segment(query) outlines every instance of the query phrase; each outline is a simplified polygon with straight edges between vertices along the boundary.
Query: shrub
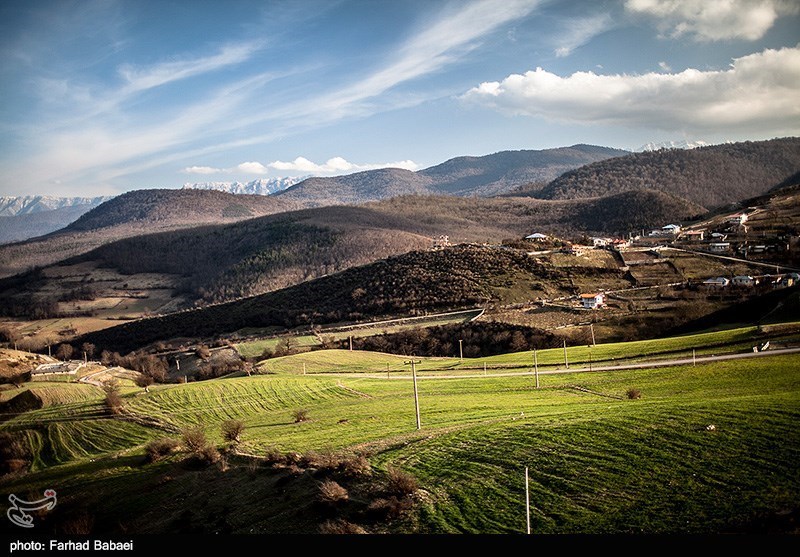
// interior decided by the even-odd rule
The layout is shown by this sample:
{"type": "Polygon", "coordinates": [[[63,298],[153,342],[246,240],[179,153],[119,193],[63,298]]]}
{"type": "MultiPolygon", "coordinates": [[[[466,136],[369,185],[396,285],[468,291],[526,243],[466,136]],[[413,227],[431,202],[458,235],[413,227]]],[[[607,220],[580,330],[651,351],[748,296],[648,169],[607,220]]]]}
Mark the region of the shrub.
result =
{"type": "Polygon", "coordinates": [[[154,440],[146,445],[145,450],[146,458],[148,462],[156,462],[174,452],[179,448],[180,444],[176,439],[170,438],[163,438],[154,440]]]}
{"type": "Polygon", "coordinates": [[[292,416],[294,423],[298,423],[306,421],[310,419],[308,415],[308,410],[304,409],[297,409],[292,412],[292,416]]]}
{"type": "Polygon", "coordinates": [[[417,480],[410,474],[406,472],[390,466],[387,471],[387,493],[394,496],[402,497],[413,494],[419,488],[417,480]]]}
{"type": "Polygon", "coordinates": [[[372,468],[367,458],[361,454],[351,454],[340,457],[339,469],[342,473],[348,476],[366,476],[372,474],[372,468]]]}
{"type": "Polygon", "coordinates": [[[641,397],[641,392],[639,389],[633,388],[629,388],[626,392],[627,398],[630,399],[640,399],[641,397]]]}
{"type": "Polygon", "coordinates": [[[201,425],[190,427],[182,429],[182,437],[184,445],[188,451],[197,454],[209,445],[204,429],[201,425]]]}
{"type": "Polygon", "coordinates": [[[209,464],[214,464],[220,462],[222,457],[218,450],[214,446],[210,445],[206,445],[195,452],[195,457],[201,462],[209,464]]]}
{"type": "Polygon", "coordinates": [[[136,378],[135,383],[136,385],[142,388],[149,392],[149,386],[153,384],[154,380],[150,375],[141,374],[136,378]]]}
{"type": "Polygon", "coordinates": [[[119,385],[115,382],[109,382],[104,385],[103,389],[105,393],[105,404],[106,408],[110,414],[115,415],[120,414],[123,409],[123,402],[120,393],[119,385]]]}
{"type": "Polygon", "coordinates": [[[349,500],[348,491],[338,483],[332,480],[325,480],[320,485],[319,500],[325,503],[333,505],[340,502],[349,500]]]}
{"type": "Polygon", "coordinates": [[[407,497],[399,498],[395,496],[391,496],[387,498],[380,498],[376,499],[370,503],[367,509],[367,513],[372,517],[379,520],[384,519],[394,519],[399,517],[406,511],[412,509],[412,503],[411,499],[407,497]]]}
{"type": "Polygon", "coordinates": [[[241,439],[241,435],[244,430],[244,423],[239,420],[227,420],[221,424],[221,429],[222,435],[225,440],[231,443],[239,443],[241,439]]]}
{"type": "Polygon", "coordinates": [[[321,534],[365,534],[369,533],[361,526],[341,519],[327,521],[321,525],[319,529],[321,534]]]}
{"type": "Polygon", "coordinates": [[[265,453],[264,458],[266,464],[282,464],[286,461],[285,456],[278,448],[273,446],[268,448],[265,453]]]}
{"type": "Polygon", "coordinates": [[[0,475],[18,472],[26,468],[30,461],[31,456],[26,442],[9,432],[2,432],[0,435],[0,475]]]}

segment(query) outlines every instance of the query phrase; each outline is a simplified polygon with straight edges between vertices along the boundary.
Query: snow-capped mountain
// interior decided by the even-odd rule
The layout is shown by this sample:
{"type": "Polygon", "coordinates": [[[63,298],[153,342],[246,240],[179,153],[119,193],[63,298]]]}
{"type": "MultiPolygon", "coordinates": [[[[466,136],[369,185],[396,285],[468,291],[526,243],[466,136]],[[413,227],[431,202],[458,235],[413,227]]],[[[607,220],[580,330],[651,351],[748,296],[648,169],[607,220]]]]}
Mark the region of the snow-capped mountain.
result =
{"type": "Polygon", "coordinates": [[[66,198],[47,196],[20,196],[16,197],[0,197],[0,216],[13,216],[22,215],[45,211],[48,211],[81,205],[96,206],[103,202],[112,198],[111,196],[101,197],[72,197],[66,198]]]}
{"type": "Polygon", "coordinates": [[[286,189],[308,178],[308,176],[301,177],[292,177],[266,178],[258,179],[245,183],[236,181],[232,182],[217,182],[185,183],[182,189],[190,189],[213,190],[236,194],[246,194],[269,195],[286,189]]]}
{"type": "Polygon", "coordinates": [[[639,147],[635,152],[641,152],[656,151],[662,149],[692,149],[711,145],[708,143],[700,140],[692,142],[684,140],[679,141],[669,141],[656,143],[652,142],[647,143],[639,147]]]}

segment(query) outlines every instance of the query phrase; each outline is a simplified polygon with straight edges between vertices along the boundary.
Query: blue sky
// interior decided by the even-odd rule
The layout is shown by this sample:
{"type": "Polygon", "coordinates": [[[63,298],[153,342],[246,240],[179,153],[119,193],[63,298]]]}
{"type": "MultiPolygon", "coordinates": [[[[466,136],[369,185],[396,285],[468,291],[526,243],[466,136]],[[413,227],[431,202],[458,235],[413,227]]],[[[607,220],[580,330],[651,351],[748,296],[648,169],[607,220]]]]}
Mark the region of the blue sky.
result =
{"type": "Polygon", "coordinates": [[[508,149],[540,149],[586,143],[634,150],[647,142],[684,141],[714,143],[800,135],[800,3],[793,0],[562,0],[438,1],[434,0],[130,1],[9,0],[0,4],[0,195],[103,195],[150,187],[178,187],[186,182],[248,180],[281,176],[342,174],[382,166],[420,169],[459,155],[482,155],[508,149]]]}

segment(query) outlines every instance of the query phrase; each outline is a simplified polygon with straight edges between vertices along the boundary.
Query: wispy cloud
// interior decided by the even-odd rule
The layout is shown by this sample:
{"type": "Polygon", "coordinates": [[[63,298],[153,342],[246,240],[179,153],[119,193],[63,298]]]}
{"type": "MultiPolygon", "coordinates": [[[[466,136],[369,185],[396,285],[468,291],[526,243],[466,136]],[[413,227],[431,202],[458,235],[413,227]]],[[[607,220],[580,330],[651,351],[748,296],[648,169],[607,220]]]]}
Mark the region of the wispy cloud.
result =
{"type": "Polygon", "coordinates": [[[119,75],[125,80],[126,84],[117,94],[127,94],[141,91],[217,70],[246,61],[264,45],[263,41],[253,41],[239,44],[231,44],[223,46],[218,52],[210,56],[163,62],[148,66],[137,67],[130,64],[124,64],[118,70],[119,75]]]}
{"type": "Polygon", "coordinates": [[[586,44],[594,37],[612,28],[614,24],[613,18],[607,13],[603,13],[577,19],[569,20],[567,29],[559,33],[558,46],[554,51],[557,57],[564,57],[568,56],[576,49],[586,44]]]}
{"type": "Polygon", "coordinates": [[[486,82],[466,93],[464,99],[511,114],[543,117],[551,120],[595,124],[615,124],[633,127],[651,127],[663,130],[762,132],[783,130],[794,135],[800,131],[800,46],[792,48],[769,49],[733,60],[729,69],[720,71],[704,71],[689,69],[679,73],[649,73],[641,75],[598,75],[592,72],[577,72],[567,77],[562,77],[539,68],[521,75],[510,75],[501,82],[486,82]]]}
{"type": "Polygon", "coordinates": [[[364,101],[376,97],[401,84],[440,70],[478,46],[482,38],[502,25],[528,15],[540,4],[540,0],[487,0],[455,5],[458,9],[451,8],[440,14],[438,19],[413,35],[397,49],[397,54],[388,59],[385,65],[351,84],[327,94],[287,107],[285,115],[297,118],[314,118],[318,121],[332,121],[357,113],[364,114],[364,101]]]}
{"type": "Polygon", "coordinates": [[[759,39],[771,28],[780,16],[799,13],[800,7],[796,2],[784,0],[626,0],[625,7],[628,12],[646,17],[654,21],[660,32],[665,36],[676,38],[687,36],[700,42],[740,39],[752,41],[759,39]]]}

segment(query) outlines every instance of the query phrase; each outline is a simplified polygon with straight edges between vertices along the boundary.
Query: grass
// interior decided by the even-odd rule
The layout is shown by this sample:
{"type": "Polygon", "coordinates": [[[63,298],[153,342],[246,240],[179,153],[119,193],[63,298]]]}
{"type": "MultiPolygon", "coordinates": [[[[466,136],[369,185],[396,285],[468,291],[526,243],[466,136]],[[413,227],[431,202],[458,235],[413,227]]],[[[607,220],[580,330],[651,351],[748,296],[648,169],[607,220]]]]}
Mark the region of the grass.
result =
{"type": "MultiPolygon", "coordinates": [[[[204,472],[175,478],[163,462],[142,467],[127,458],[143,459],[144,443],[186,426],[203,424],[211,442],[221,444],[220,425],[229,418],[244,422],[241,448],[245,452],[262,455],[269,447],[302,452],[331,449],[366,450],[374,467],[385,470],[390,466],[413,473],[425,493],[416,521],[398,523],[394,528],[436,532],[520,532],[525,525],[521,469],[530,466],[534,532],[657,532],[677,533],[749,531],[783,511],[800,509],[800,430],[800,379],[796,354],[668,368],[542,375],[538,391],[529,376],[449,379],[419,381],[422,430],[416,431],[411,382],[354,376],[261,375],[154,388],[150,394],[132,391],[125,393],[126,419],[98,419],[99,400],[76,401],[47,407],[1,423],[0,429],[25,433],[35,446],[37,473],[4,484],[21,491],[59,480],[72,501],[92,501],[93,511],[135,522],[137,510],[162,506],[181,498],[193,501],[212,484],[216,500],[237,501],[235,509],[213,501],[216,518],[228,511],[237,531],[311,531],[313,526],[276,515],[263,505],[244,506],[245,493],[263,493],[264,486],[238,473],[204,472]],[[126,507],[97,493],[126,492],[126,507]],[[310,420],[295,424],[291,413],[302,407],[310,420]],[[635,387],[642,398],[629,401],[625,393],[635,387]]],[[[157,523],[168,531],[178,527],[163,520],[157,523]]]]}
{"type": "MultiPolygon", "coordinates": [[[[766,338],[775,336],[796,339],[800,323],[793,323],[779,329],[771,330],[750,326],[661,339],[602,344],[590,348],[585,345],[567,347],[567,362],[573,366],[587,366],[591,356],[592,362],[618,363],[638,361],[644,359],[682,357],[690,357],[693,348],[698,356],[731,352],[750,351],[753,345],[763,343],[766,338]]],[[[387,368],[390,375],[410,374],[410,366],[404,363],[410,357],[362,351],[334,350],[322,350],[270,359],[260,363],[259,368],[262,373],[277,373],[302,374],[304,365],[307,374],[318,373],[360,373],[387,374],[387,368]]],[[[463,373],[481,373],[484,365],[489,370],[503,370],[516,369],[529,372],[533,365],[532,351],[526,351],[481,358],[465,358],[463,362],[456,358],[414,358],[422,362],[416,367],[419,373],[434,372],[463,373]]],[[[537,362],[544,368],[564,368],[564,352],[562,348],[537,350],[537,362]]]]}

